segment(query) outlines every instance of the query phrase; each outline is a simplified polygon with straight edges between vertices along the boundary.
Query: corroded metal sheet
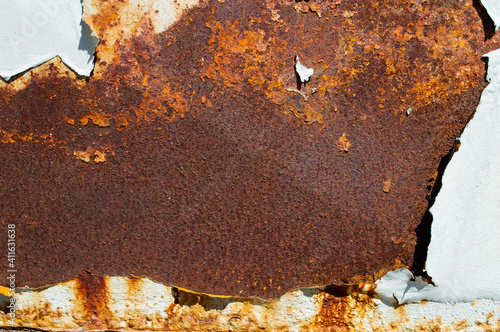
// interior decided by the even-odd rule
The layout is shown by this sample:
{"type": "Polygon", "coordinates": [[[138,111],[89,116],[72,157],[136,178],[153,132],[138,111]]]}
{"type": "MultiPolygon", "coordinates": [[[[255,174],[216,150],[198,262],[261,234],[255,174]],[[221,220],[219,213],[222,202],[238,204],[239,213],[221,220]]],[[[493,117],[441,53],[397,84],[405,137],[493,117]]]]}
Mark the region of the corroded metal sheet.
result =
{"type": "Polygon", "coordinates": [[[75,77],[56,61],[21,82],[5,84],[0,93],[1,226],[15,222],[18,232],[18,284],[36,287],[71,279],[85,269],[100,275],[137,275],[202,292],[271,298],[301,286],[368,280],[382,271],[411,264],[416,240],[414,231],[428,206],[426,201],[439,160],[451,147],[475,108],[483,86],[484,67],[479,56],[486,50],[481,23],[470,1],[301,1],[209,1],[185,11],[181,19],[164,31],[157,31],[148,15],[128,27],[123,7],[133,12],[135,5],[126,1],[95,2],[85,18],[100,38],[94,75],[87,80],[75,77]],[[303,64],[315,70],[310,82],[298,90],[293,59],[298,54],[303,64]]]}

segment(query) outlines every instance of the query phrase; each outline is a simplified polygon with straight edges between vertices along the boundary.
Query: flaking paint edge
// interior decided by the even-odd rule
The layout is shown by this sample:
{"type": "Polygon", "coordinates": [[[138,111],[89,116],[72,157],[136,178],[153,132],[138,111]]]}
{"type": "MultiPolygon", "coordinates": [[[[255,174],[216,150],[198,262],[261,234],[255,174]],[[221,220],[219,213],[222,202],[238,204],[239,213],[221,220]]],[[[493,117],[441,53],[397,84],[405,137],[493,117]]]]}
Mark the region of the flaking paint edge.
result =
{"type": "Polygon", "coordinates": [[[30,2],[4,1],[0,15],[0,48],[4,51],[0,52],[0,75],[7,81],[13,77],[31,68],[36,67],[58,56],[66,65],[80,75],[89,77],[94,67],[94,53],[99,39],[93,35],[91,29],[82,19],[82,5],[78,0],[74,0],[65,2],[57,0],[39,2],[31,1],[30,2]],[[59,38],[52,38],[55,34],[59,38]]]}
{"type": "MultiPolygon", "coordinates": [[[[108,308],[112,308],[120,317],[131,310],[140,312],[144,302],[155,307],[144,313],[147,317],[162,310],[158,307],[168,304],[169,308],[173,303],[175,306],[175,298],[171,295],[174,291],[175,287],[167,286],[156,283],[146,278],[133,279],[144,285],[138,288],[142,290],[141,294],[131,293],[129,286],[126,287],[128,292],[123,292],[125,285],[129,283],[127,278],[111,277],[104,277],[108,285],[110,300],[114,298],[114,302],[109,302],[108,308]],[[130,303],[131,300],[136,301],[132,309],[123,308],[123,303],[130,303]],[[157,298],[158,294],[164,294],[164,298],[153,303],[150,301],[157,298]],[[120,304],[120,300],[125,301],[120,304]],[[153,283],[154,287],[150,284],[153,283]]],[[[408,270],[404,270],[392,271],[392,280],[397,279],[400,284],[405,286],[401,300],[398,304],[409,303],[408,305],[404,306],[407,320],[415,319],[420,320],[424,317],[433,317],[432,312],[445,312],[450,310],[449,304],[429,302],[425,303],[410,303],[413,302],[423,300],[441,301],[445,302],[451,299],[442,296],[436,296],[437,293],[432,291],[440,288],[431,288],[431,285],[425,285],[416,281],[412,281],[408,270]],[[409,296],[405,299],[402,298],[407,294],[411,295],[413,289],[417,289],[416,296],[409,296]],[[430,311],[424,310],[424,314],[416,314],[422,311],[422,308],[428,308],[433,307],[430,311]]],[[[43,290],[29,291],[20,291],[16,296],[19,305],[18,310],[22,311],[37,308],[46,313],[48,308],[56,308],[53,312],[57,312],[57,308],[62,308],[65,304],[69,304],[66,308],[76,308],[76,297],[72,296],[75,288],[74,281],[69,281],[43,290]]],[[[278,315],[293,317],[293,309],[297,307],[301,308],[301,314],[299,318],[290,319],[278,322],[276,327],[283,326],[292,323],[311,321],[311,315],[317,315],[320,301],[319,294],[323,294],[319,288],[316,295],[315,301],[306,301],[308,310],[302,310],[304,303],[297,299],[301,295],[297,295],[297,291],[287,293],[274,303],[276,308],[286,308],[286,312],[290,312],[290,307],[292,314],[285,314],[279,311],[274,312],[278,315]],[[286,305],[286,302],[280,302],[283,298],[293,299],[293,305],[286,305]]],[[[499,306],[498,301],[480,299],[475,302],[467,302],[459,303],[466,315],[461,316],[456,314],[452,315],[453,319],[446,321],[451,324],[461,318],[471,324],[475,323],[464,319],[472,312],[476,313],[481,312],[485,313],[491,309],[485,322],[491,326],[495,325],[495,318],[498,326],[498,317],[491,313],[499,312],[499,306]],[[483,304],[488,310],[478,309],[476,308],[483,308],[483,304]]],[[[390,305],[378,300],[374,300],[377,312],[385,312],[385,318],[380,322],[385,322],[390,325],[395,322],[390,320],[398,315],[398,310],[393,308],[394,303],[391,301],[390,305]]],[[[263,306],[260,304],[256,306],[252,301],[245,300],[245,301],[236,300],[230,303],[250,303],[254,306],[257,319],[254,321],[264,323],[269,321],[269,313],[264,313],[263,306]]],[[[64,318],[68,318],[75,319],[75,315],[70,316],[64,313],[61,317],[54,319],[51,327],[62,326],[62,328],[71,328],[76,326],[68,323],[64,323],[64,318]]],[[[223,311],[225,315],[234,315],[233,306],[238,313],[242,311],[241,305],[228,305],[223,311]]],[[[483,1],[483,3],[495,22],[499,22],[494,13],[498,8],[491,9],[491,1],[483,1]]],[[[382,281],[387,279],[389,274],[380,280],[378,287],[378,296],[384,299],[385,295],[381,296],[383,287],[387,285],[382,281]]],[[[495,62],[491,60],[497,55],[492,52],[486,56],[490,57],[490,69],[495,62]]],[[[393,285],[388,288],[388,292],[402,290],[401,289],[393,285]]],[[[489,69],[488,76],[491,80],[493,77],[489,69]]],[[[160,314],[161,319],[169,316],[167,314],[163,315],[160,314]]],[[[475,324],[478,325],[481,319],[477,318],[475,324]]],[[[395,292],[393,292],[392,297],[398,299],[395,292]]],[[[226,326],[221,320],[220,327],[226,326]]],[[[122,324],[118,327],[127,327],[122,324]]],[[[390,300],[390,295],[385,298],[390,300]]],[[[435,315],[437,320],[440,315],[435,315]]],[[[230,322],[232,317],[225,322],[230,322]]],[[[397,320],[400,321],[399,315],[397,320]]]]}

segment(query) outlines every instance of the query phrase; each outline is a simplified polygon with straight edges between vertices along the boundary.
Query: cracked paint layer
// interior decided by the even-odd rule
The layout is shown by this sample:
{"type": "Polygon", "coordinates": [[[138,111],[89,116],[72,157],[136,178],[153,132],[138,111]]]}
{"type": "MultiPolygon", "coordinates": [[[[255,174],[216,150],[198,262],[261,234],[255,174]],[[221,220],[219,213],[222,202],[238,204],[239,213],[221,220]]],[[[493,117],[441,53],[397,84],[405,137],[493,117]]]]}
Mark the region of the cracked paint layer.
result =
{"type": "Polygon", "coordinates": [[[427,207],[426,197],[438,163],[472,114],[482,87],[483,64],[478,58],[494,41],[483,43],[480,23],[470,1],[448,3],[372,1],[318,3],[211,1],[186,10],[176,23],[158,31],[149,15],[138,21],[144,11],[132,1],[88,2],[87,22],[100,38],[94,75],[87,81],[70,76],[59,62],[48,63],[20,84],[2,86],[0,116],[3,187],[1,224],[16,223],[22,243],[19,250],[19,284],[36,287],[71,279],[85,268],[99,275],[144,275],[161,282],[208,293],[275,298],[294,288],[324,284],[375,280],[390,269],[410,266],[415,245],[414,231],[427,207]],[[315,71],[309,83],[297,93],[293,59],[297,53],[315,71]],[[135,19],[128,32],[124,29],[131,18],[135,19]],[[317,43],[326,35],[331,43],[317,43]],[[134,15],[121,15],[138,7],[134,15]]]}
{"type": "Polygon", "coordinates": [[[98,42],[87,23],[82,20],[82,7],[80,1],[76,0],[68,1],[51,0],[37,1],[15,1],[1,0],[0,5],[0,50],[0,74],[7,82],[14,76],[39,65],[57,56],[69,67],[80,75],[89,76],[93,70],[94,52],[98,42]]]}

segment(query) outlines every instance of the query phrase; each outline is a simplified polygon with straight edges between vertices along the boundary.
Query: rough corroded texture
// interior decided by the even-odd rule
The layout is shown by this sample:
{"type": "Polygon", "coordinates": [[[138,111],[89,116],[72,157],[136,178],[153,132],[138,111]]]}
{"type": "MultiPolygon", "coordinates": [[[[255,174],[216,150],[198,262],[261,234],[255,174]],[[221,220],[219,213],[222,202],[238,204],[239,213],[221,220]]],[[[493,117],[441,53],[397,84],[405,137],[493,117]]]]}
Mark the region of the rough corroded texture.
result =
{"type": "MultiPolygon", "coordinates": [[[[500,302],[483,299],[472,303],[447,303],[421,302],[392,307],[373,297],[376,293],[372,285],[335,286],[299,289],[285,294],[275,301],[266,301],[254,298],[209,296],[161,284],[145,278],[103,277],[93,276],[85,272],[76,279],[38,290],[19,290],[15,295],[18,308],[14,322],[0,310],[0,326],[8,326],[48,329],[52,331],[110,330],[185,331],[354,331],[498,331],[500,324],[499,314],[500,302]]],[[[0,305],[6,303],[1,298],[0,305]]]]}
{"type": "MultiPolygon", "coordinates": [[[[101,39],[95,73],[87,82],[65,74],[61,66],[47,64],[44,74],[36,75],[20,91],[7,86],[0,93],[0,198],[2,230],[9,222],[17,225],[18,284],[39,286],[73,278],[85,268],[100,275],[144,275],[169,284],[209,293],[274,297],[300,286],[364,279],[382,270],[411,263],[415,242],[414,230],[427,208],[426,198],[441,157],[448,152],[476,106],[483,84],[484,66],[479,57],[485,50],[481,23],[470,1],[303,1],[212,1],[190,10],[169,30],[156,34],[147,19],[140,23],[134,37],[119,39],[120,24],[126,24],[116,10],[127,1],[108,1],[94,4],[99,14],[90,15],[89,22],[101,39]],[[316,70],[310,82],[298,92],[292,61],[297,53],[303,64],[316,70]]],[[[5,282],[6,262],[2,261],[0,277],[5,282]]],[[[5,247],[6,237],[0,237],[0,246],[5,247]]]]}

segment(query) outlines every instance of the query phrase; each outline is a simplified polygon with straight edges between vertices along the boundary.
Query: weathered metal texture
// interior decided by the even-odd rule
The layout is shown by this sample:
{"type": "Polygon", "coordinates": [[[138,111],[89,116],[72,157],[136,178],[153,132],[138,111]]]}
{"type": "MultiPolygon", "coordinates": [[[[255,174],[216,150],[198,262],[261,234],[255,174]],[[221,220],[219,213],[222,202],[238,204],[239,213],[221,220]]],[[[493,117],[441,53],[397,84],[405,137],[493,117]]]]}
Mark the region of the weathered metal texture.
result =
{"type": "Polygon", "coordinates": [[[482,300],[471,303],[455,303],[451,304],[426,302],[405,305],[393,308],[372,297],[376,294],[373,285],[336,286],[300,289],[285,294],[275,301],[266,301],[253,298],[225,297],[211,296],[164,285],[145,278],[101,277],[83,273],[76,279],[40,290],[18,290],[15,296],[17,300],[17,314],[13,325],[6,315],[0,312],[0,326],[6,326],[48,329],[52,331],[111,330],[206,331],[434,331],[494,331],[500,328],[500,302],[482,300]]]}
{"type": "MultiPolygon", "coordinates": [[[[266,1],[209,2],[185,11],[181,19],[164,32],[157,33],[147,15],[130,27],[122,10],[136,8],[132,2],[108,0],[85,5],[94,11],[87,14],[88,23],[101,38],[94,75],[87,81],[76,77],[57,61],[2,88],[0,110],[1,228],[15,222],[18,232],[18,285],[37,287],[71,279],[85,268],[99,275],[137,275],[206,293],[274,298],[297,287],[371,279],[374,274],[396,267],[410,265],[415,245],[415,229],[427,207],[426,197],[441,157],[446,154],[472,114],[483,86],[484,65],[479,58],[489,45],[483,42],[482,26],[470,1],[266,1]],[[293,58],[298,53],[303,64],[316,70],[309,83],[297,92],[293,58]]],[[[0,279],[5,280],[6,261],[0,262],[0,279]]],[[[0,237],[0,247],[5,245],[6,237],[0,237]]]]}

